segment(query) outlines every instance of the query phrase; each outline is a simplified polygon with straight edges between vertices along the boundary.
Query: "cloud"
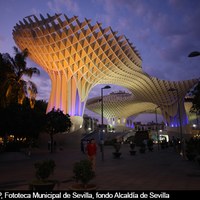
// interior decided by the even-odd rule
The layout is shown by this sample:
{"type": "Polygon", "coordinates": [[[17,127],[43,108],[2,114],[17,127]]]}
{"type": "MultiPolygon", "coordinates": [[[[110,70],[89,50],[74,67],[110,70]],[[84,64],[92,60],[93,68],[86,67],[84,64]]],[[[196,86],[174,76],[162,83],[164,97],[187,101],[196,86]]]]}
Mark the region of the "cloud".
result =
{"type": "MultiPolygon", "coordinates": [[[[68,15],[78,15],[80,21],[80,15],[84,20],[84,17],[92,19],[92,25],[95,21],[102,22],[102,27],[112,26],[113,31],[118,31],[118,35],[125,35],[136,48],[139,52],[143,60],[142,65],[145,72],[162,79],[169,80],[186,79],[198,77],[199,58],[192,59],[188,59],[187,55],[194,50],[199,50],[200,43],[199,39],[200,31],[200,27],[198,24],[200,17],[200,0],[195,0],[191,1],[187,0],[168,0],[164,1],[154,0],[143,1],[139,0],[90,0],[85,1],[63,0],[47,0],[42,3],[43,5],[32,8],[31,12],[35,14],[44,13],[40,11],[40,9],[54,12],[61,12],[68,15]]],[[[39,86],[40,94],[42,96],[49,96],[50,90],[44,88],[45,84],[50,88],[50,80],[47,75],[42,74],[37,78],[35,79],[39,86]],[[39,81],[39,79],[44,79],[44,81],[39,81]]],[[[100,95],[100,86],[93,90],[89,93],[98,96],[100,95]]],[[[1,41],[6,39],[1,36],[9,35],[1,33],[0,40],[1,41]]],[[[3,49],[7,48],[5,44],[3,49]]]]}
{"type": "Polygon", "coordinates": [[[0,42],[4,41],[5,39],[5,37],[1,35],[0,36],[0,42]]]}
{"type": "Polygon", "coordinates": [[[50,96],[51,87],[51,83],[50,78],[49,78],[43,73],[41,73],[40,76],[34,76],[30,79],[36,84],[38,90],[38,94],[37,99],[42,99],[48,101],[50,96]]]}
{"type": "Polygon", "coordinates": [[[38,15],[42,13],[39,9],[33,8],[31,9],[31,13],[32,13],[37,16],[38,15]]]}
{"type": "Polygon", "coordinates": [[[54,0],[52,1],[48,1],[47,4],[50,10],[56,12],[61,12],[61,10],[66,9],[68,11],[72,11],[70,12],[77,13],[79,11],[79,7],[77,3],[75,1],[71,0],[54,0]]]}
{"type": "MultiPolygon", "coordinates": [[[[44,68],[39,67],[36,63],[29,59],[27,59],[27,67],[35,67],[39,69],[40,73],[40,75],[33,74],[32,78],[31,76],[31,81],[35,83],[37,87],[38,93],[37,97],[35,98],[38,99],[42,99],[48,101],[50,96],[51,88],[51,81],[48,75],[43,69],[44,68]]],[[[30,78],[25,77],[26,80],[30,78]]]]}
{"type": "Polygon", "coordinates": [[[200,44],[199,42],[200,28],[197,24],[198,20],[200,17],[200,10],[198,9],[194,9],[197,5],[200,8],[200,3],[197,1],[191,2],[187,0],[170,0],[161,2],[153,0],[146,1],[134,0],[135,1],[129,0],[124,1],[122,0],[108,0],[102,1],[97,0],[97,4],[104,9],[100,14],[97,11],[96,17],[100,18],[104,25],[109,26],[112,24],[113,31],[118,31],[120,35],[125,35],[136,48],[142,57],[143,63],[142,63],[144,71],[158,78],[168,80],[180,80],[194,78],[197,73],[193,70],[189,70],[187,63],[188,58],[187,55],[191,51],[199,48],[200,44]],[[188,73],[184,73],[185,70],[189,71],[188,73]]]}

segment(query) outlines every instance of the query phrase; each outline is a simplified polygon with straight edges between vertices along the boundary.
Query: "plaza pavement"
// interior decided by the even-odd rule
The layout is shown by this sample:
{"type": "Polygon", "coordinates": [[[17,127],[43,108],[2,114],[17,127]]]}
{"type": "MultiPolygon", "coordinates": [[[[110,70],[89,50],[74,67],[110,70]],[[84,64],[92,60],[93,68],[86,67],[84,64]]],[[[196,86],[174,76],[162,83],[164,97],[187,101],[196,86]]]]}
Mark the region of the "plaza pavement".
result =
{"type": "MultiPolygon", "coordinates": [[[[147,152],[144,154],[139,153],[138,149],[136,148],[137,152],[135,156],[131,156],[129,153],[129,145],[123,144],[121,149],[122,155],[120,159],[114,159],[112,153],[115,149],[111,146],[104,146],[104,159],[102,162],[102,155],[98,147],[96,166],[96,177],[90,182],[97,184],[99,190],[157,190],[161,191],[172,190],[200,190],[200,167],[196,162],[192,162],[184,159],[171,147],[162,150],[155,147],[153,152],[147,152]]],[[[73,164],[81,159],[88,158],[80,151],[80,147],[78,144],[73,146],[63,148],[62,150],[58,149],[55,153],[49,153],[47,148],[33,149],[31,157],[19,152],[5,153],[0,153],[0,191],[5,190],[28,190],[28,183],[35,178],[34,173],[34,162],[38,160],[42,160],[47,158],[51,158],[55,160],[56,164],[55,172],[51,178],[59,180],[59,185],[56,186],[55,190],[68,190],[70,185],[74,183],[73,176],[73,164]]]]}

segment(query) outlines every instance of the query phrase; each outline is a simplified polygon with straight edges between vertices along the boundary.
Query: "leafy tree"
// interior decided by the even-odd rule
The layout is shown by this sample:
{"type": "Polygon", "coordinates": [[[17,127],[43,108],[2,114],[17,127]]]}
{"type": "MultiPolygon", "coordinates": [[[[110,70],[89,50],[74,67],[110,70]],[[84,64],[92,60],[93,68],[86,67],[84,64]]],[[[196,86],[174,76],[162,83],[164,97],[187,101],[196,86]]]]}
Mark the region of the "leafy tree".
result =
{"type": "Polygon", "coordinates": [[[26,100],[22,107],[23,108],[22,112],[22,116],[21,119],[23,120],[24,124],[23,129],[24,129],[23,133],[24,132],[26,136],[29,140],[34,140],[38,139],[39,133],[43,130],[44,130],[45,119],[46,115],[46,111],[47,103],[44,103],[46,102],[39,100],[40,101],[36,101],[35,107],[33,109],[29,104],[29,100],[27,97],[26,100]]]}
{"type": "Polygon", "coordinates": [[[50,112],[46,114],[46,127],[45,129],[50,136],[51,144],[51,154],[53,151],[53,145],[54,143],[53,136],[58,133],[61,132],[69,131],[72,124],[70,118],[71,117],[67,114],[65,114],[59,109],[56,110],[54,107],[50,112]]]}
{"type": "Polygon", "coordinates": [[[12,134],[16,138],[20,137],[21,138],[26,138],[26,144],[33,144],[38,138],[39,134],[44,128],[46,114],[46,110],[47,104],[46,102],[40,100],[36,102],[35,106],[33,109],[30,107],[29,100],[27,97],[22,105],[21,105],[17,103],[13,104],[11,104],[5,108],[1,107],[0,108],[0,135],[5,138],[5,145],[7,136],[8,135],[12,134]]]}
{"type": "Polygon", "coordinates": [[[42,100],[36,100],[34,108],[36,110],[39,112],[41,112],[46,113],[47,105],[48,103],[46,101],[42,100]]]}
{"type": "Polygon", "coordinates": [[[21,105],[15,104],[11,104],[11,105],[4,108],[1,108],[0,113],[1,120],[0,121],[0,131],[2,136],[10,135],[11,134],[16,136],[22,136],[23,131],[24,131],[22,127],[24,126],[26,122],[23,121],[23,119],[22,115],[23,109],[21,105]]]}
{"type": "Polygon", "coordinates": [[[193,88],[195,89],[191,92],[194,97],[192,101],[192,106],[190,110],[190,111],[195,113],[200,114],[200,82],[193,88]]]}

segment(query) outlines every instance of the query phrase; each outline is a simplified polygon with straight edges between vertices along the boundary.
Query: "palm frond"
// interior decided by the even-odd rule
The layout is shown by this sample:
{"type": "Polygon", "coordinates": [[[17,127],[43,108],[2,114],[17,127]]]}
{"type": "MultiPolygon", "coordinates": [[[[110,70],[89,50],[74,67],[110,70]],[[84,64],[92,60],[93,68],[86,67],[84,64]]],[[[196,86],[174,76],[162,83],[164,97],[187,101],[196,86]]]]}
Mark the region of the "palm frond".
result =
{"type": "Polygon", "coordinates": [[[39,75],[40,73],[40,71],[36,68],[26,68],[23,72],[23,74],[31,78],[33,74],[35,74],[39,75]]]}
{"type": "Polygon", "coordinates": [[[36,94],[38,93],[36,84],[29,80],[28,83],[29,87],[28,88],[28,90],[32,91],[30,92],[36,94]]]}

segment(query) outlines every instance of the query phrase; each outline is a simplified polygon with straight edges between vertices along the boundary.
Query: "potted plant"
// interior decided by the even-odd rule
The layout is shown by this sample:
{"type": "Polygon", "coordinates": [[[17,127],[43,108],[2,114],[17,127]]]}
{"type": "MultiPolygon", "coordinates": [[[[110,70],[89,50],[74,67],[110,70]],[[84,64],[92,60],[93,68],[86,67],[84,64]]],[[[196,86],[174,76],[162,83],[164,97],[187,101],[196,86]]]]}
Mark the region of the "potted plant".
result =
{"type": "Polygon", "coordinates": [[[121,154],[120,150],[121,148],[121,144],[118,140],[113,144],[115,151],[116,152],[113,152],[114,159],[115,158],[120,158],[121,154]]]}
{"type": "Polygon", "coordinates": [[[33,180],[30,184],[30,189],[35,190],[53,190],[54,187],[57,182],[57,181],[48,179],[52,173],[53,175],[54,170],[56,166],[54,160],[42,160],[44,161],[39,161],[35,162],[34,166],[36,171],[35,172],[36,180],[33,180]]]}
{"type": "Polygon", "coordinates": [[[130,144],[130,152],[129,150],[130,154],[131,155],[135,155],[136,154],[135,147],[136,146],[134,142],[131,141],[130,144]]]}
{"type": "Polygon", "coordinates": [[[73,167],[74,178],[76,182],[76,184],[74,184],[71,186],[70,187],[71,190],[95,190],[96,188],[96,184],[89,184],[90,181],[95,177],[95,173],[92,168],[92,164],[90,160],[86,159],[82,160],[81,160],[75,163],[73,167]]]}

